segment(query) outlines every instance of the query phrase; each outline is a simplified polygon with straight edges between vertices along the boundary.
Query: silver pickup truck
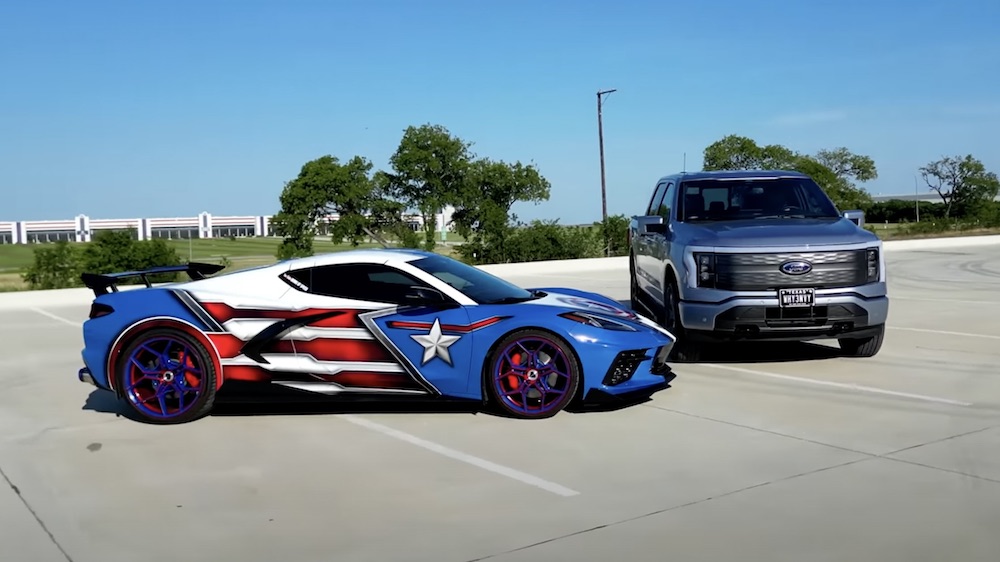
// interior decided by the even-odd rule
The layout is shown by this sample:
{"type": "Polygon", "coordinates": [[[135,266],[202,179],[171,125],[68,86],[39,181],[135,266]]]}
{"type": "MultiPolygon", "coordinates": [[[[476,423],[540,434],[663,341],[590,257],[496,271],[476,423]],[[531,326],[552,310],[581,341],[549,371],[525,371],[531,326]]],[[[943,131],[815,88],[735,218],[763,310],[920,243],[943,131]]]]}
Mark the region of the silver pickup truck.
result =
{"type": "Polygon", "coordinates": [[[827,195],[809,176],[795,172],[769,170],[684,173],[663,177],[657,183],[644,216],[634,216],[629,225],[631,307],[659,323],[679,338],[673,353],[676,360],[697,362],[707,343],[742,340],[800,341],[836,338],[844,354],[860,357],[874,357],[882,345],[888,312],[886,273],[881,240],[863,228],[864,214],[860,211],[839,212],[827,195]]]}

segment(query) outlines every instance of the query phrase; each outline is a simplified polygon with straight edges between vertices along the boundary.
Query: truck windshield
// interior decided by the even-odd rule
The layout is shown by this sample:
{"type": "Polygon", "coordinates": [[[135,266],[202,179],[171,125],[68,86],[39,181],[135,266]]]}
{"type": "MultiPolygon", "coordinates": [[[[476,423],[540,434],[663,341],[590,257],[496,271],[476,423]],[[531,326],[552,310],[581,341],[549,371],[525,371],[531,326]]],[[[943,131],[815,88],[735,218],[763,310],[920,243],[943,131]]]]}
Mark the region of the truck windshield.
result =
{"type": "Polygon", "coordinates": [[[683,221],[721,221],[784,218],[839,218],[838,210],[822,189],[812,179],[792,177],[787,178],[709,179],[690,180],[681,183],[680,215],[683,221]]]}

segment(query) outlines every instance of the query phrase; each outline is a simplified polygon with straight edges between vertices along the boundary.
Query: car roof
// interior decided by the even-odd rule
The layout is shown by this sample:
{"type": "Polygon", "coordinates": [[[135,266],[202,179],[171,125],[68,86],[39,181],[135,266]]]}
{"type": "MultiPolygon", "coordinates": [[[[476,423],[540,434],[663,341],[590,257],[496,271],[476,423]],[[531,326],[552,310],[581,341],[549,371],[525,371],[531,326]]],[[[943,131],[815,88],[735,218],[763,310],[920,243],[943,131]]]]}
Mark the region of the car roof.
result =
{"type": "Polygon", "coordinates": [[[809,176],[800,172],[788,170],[721,170],[713,171],[682,172],[661,177],[659,181],[668,180],[682,181],[687,180],[709,180],[764,179],[787,178],[808,178],[809,176]]]}
{"type": "Polygon", "coordinates": [[[440,255],[433,252],[418,249],[406,248],[373,248],[369,249],[358,249],[338,251],[318,254],[299,258],[295,258],[282,262],[284,266],[295,268],[302,265],[310,265],[317,266],[347,263],[383,263],[388,261],[399,262],[408,262],[427,257],[440,255]]]}

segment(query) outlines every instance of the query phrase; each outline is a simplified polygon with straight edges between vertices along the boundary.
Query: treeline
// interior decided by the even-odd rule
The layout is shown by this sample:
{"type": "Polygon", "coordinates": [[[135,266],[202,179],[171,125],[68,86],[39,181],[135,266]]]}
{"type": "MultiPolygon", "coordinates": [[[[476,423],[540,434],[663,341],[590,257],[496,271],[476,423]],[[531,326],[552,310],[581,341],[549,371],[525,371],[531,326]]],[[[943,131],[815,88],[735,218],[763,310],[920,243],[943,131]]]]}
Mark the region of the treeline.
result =
{"type": "MultiPolygon", "coordinates": [[[[312,255],[315,237],[328,236],[335,242],[357,246],[370,239],[407,247],[437,248],[435,215],[448,206],[455,208],[451,228],[467,240],[456,248],[459,259],[474,264],[519,262],[627,255],[628,215],[615,215],[590,226],[561,225],[557,220],[521,221],[510,211],[515,203],[547,201],[551,185],[534,164],[510,163],[476,155],[471,150],[472,144],[454,136],[441,125],[408,126],[395,152],[389,157],[389,169],[373,171],[373,164],[362,155],[343,160],[329,154],[304,163],[296,177],[286,183],[279,196],[280,209],[272,221],[274,233],[283,239],[275,255],[280,259],[312,255]],[[413,210],[424,218],[423,233],[414,232],[404,217],[413,210]],[[326,223],[323,216],[338,214],[338,221],[326,223]]],[[[1000,205],[993,201],[1000,190],[1000,180],[972,155],[943,158],[918,169],[928,188],[941,196],[941,202],[919,204],[920,222],[916,222],[917,204],[905,201],[874,202],[869,193],[856,184],[878,178],[875,160],[842,147],[804,154],[780,145],[759,145],[752,139],[731,134],[704,148],[704,170],[785,169],[809,174],[842,210],[864,209],[868,223],[906,223],[894,232],[919,234],[1000,226],[1000,205]]],[[[40,247],[24,279],[32,288],[45,289],[79,286],[79,273],[131,270],[180,263],[178,254],[162,240],[137,241],[132,232],[100,232],[92,243],[81,247],[62,243],[40,247]]]]}
{"type": "MultiPolygon", "coordinates": [[[[136,240],[135,231],[124,230],[120,231],[100,231],[94,235],[92,242],[84,245],[74,245],[64,241],[42,245],[34,250],[34,261],[22,276],[31,289],[59,289],[83,286],[80,277],[83,272],[98,273],[108,273],[139,270],[162,266],[178,265],[182,263],[177,251],[162,240],[136,240]]],[[[170,282],[176,280],[177,274],[162,274],[150,277],[152,282],[170,282]]]]}

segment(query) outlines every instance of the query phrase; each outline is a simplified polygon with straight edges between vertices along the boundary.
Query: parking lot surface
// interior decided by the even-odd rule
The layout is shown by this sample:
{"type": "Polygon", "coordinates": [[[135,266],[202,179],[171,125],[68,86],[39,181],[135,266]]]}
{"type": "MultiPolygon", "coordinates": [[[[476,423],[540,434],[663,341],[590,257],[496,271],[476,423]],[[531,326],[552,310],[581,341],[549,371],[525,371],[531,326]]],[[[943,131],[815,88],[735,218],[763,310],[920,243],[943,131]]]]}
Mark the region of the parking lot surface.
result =
{"type": "MultiPolygon", "coordinates": [[[[82,323],[90,304],[0,310],[0,547],[4,561],[387,561],[681,560],[824,561],[996,561],[1000,547],[1000,274],[1000,245],[970,248],[887,253],[892,305],[883,351],[873,359],[838,358],[836,343],[729,346],[699,364],[674,364],[676,379],[649,401],[613,411],[566,412],[545,421],[518,421],[453,407],[221,404],[216,414],[190,424],[160,427],[130,421],[110,395],[77,381],[82,323]]],[[[627,299],[627,271],[508,276],[523,286],[573,286],[627,299]]]]}

